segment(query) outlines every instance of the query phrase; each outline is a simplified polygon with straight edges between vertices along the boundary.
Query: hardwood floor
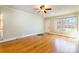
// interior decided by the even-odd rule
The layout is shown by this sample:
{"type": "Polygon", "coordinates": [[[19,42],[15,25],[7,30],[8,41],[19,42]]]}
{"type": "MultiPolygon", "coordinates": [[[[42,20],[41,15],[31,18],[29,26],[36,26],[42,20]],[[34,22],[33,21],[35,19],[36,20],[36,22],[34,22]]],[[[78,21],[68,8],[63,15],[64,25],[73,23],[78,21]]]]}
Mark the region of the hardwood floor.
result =
{"type": "Polygon", "coordinates": [[[54,43],[56,42],[54,40],[57,38],[61,38],[61,37],[65,40],[73,42],[71,40],[72,38],[62,36],[54,35],[49,35],[51,34],[47,35],[49,34],[45,34],[42,36],[30,36],[18,39],[6,42],[2,43],[0,43],[0,52],[5,53],[47,53],[56,52],[56,49],[54,43]]]}
{"type": "Polygon", "coordinates": [[[45,35],[43,36],[32,36],[26,37],[19,39],[7,42],[3,43],[0,43],[0,52],[3,52],[8,53],[6,52],[11,53],[27,53],[25,52],[32,53],[46,53],[55,52],[55,48],[53,42],[52,44],[53,40],[51,38],[53,37],[50,35],[45,35]]]}

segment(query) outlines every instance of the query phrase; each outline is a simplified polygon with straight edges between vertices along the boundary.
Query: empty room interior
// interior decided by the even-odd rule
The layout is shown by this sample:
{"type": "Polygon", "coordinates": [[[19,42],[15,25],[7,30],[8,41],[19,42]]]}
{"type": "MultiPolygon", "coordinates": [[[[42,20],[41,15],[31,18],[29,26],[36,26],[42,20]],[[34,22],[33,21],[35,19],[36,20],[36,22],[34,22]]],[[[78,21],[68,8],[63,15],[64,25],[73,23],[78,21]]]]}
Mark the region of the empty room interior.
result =
{"type": "Polygon", "coordinates": [[[78,53],[79,51],[79,5],[0,5],[0,53],[78,53]]]}

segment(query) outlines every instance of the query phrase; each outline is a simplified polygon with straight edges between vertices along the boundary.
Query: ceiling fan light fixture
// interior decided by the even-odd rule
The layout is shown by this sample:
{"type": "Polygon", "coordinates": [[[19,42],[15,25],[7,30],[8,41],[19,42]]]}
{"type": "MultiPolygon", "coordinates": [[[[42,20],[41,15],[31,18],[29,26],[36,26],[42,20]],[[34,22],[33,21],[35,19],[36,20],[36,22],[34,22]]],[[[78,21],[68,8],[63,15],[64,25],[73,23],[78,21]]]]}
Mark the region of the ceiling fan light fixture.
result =
{"type": "Polygon", "coordinates": [[[44,10],[39,10],[42,12],[44,12],[44,10]]]}
{"type": "Polygon", "coordinates": [[[52,10],[52,8],[49,8],[45,5],[40,5],[39,8],[36,9],[40,11],[39,12],[43,13],[47,13],[48,10],[52,10]]]}

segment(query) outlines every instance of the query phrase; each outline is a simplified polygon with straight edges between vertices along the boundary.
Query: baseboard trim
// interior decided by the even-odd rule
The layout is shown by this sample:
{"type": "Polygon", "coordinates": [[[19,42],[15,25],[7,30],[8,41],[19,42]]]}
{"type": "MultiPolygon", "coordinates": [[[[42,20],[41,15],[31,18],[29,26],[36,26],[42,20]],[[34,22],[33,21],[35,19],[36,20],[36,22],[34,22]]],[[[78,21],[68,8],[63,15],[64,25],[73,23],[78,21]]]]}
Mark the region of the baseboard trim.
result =
{"type": "Polygon", "coordinates": [[[16,37],[5,39],[4,39],[1,41],[0,42],[1,43],[13,40],[17,40],[17,39],[30,36],[39,34],[41,33],[34,33],[32,34],[24,35],[16,37]]]}
{"type": "Polygon", "coordinates": [[[66,37],[74,39],[77,37],[75,37],[63,34],[55,33],[51,33],[49,32],[46,34],[55,35],[66,37]]]}

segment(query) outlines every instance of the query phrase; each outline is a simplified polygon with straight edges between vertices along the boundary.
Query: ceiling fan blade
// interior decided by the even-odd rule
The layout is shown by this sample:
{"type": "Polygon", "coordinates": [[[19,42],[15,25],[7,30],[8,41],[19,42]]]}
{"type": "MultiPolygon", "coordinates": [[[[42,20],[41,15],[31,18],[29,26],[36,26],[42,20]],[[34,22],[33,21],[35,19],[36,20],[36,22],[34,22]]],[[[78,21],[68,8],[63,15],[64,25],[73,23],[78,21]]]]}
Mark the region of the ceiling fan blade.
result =
{"type": "Polygon", "coordinates": [[[52,8],[47,8],[44,10],[52,10],[52,8]]]}
{"type": "Polygon", "coordinates": [[[44,13],[47,13],[45,10],[44,13]]]}
{"type": "Polygon", "coordinates": [[[41,9],[45,8],[45,5],[41,5],[40,8],[41,9]]]}

